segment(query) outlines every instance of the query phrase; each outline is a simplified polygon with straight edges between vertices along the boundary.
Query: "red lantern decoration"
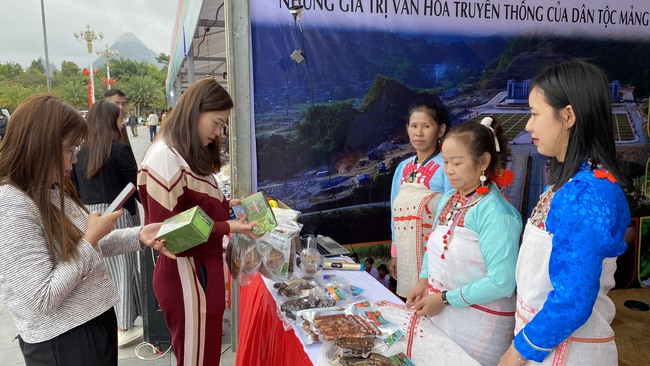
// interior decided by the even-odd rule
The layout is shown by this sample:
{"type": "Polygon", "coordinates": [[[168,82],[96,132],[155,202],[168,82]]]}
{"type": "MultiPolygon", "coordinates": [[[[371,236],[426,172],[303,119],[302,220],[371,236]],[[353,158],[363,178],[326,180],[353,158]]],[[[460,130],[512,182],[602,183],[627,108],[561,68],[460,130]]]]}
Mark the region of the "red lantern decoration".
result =
{"type": "Polygon", "coordinates": [[[106,84],[107,82],[107,81],[106,77],[102,77],[102,83],[106,84]]]}
{"type": "Polygon", "coordinates": [[[89,76],[90,73],[89,72],[87,68],[84,68],[82,71],[83,75],[88,76],[89,76]]]}

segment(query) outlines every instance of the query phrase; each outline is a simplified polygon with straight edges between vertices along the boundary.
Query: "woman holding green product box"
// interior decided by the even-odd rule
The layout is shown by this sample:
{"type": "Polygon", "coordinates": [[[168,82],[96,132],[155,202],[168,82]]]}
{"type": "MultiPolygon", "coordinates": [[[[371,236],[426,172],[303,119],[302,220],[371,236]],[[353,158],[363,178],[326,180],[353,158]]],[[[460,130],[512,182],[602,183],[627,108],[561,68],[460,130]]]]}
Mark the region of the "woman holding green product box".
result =
{"type": "Polygon", "coordinates": [[[38,365],[81,365],[116,366],[118,361],[118,347],[117,322],[114,307],[118,302],[119,295],[115,285],[111,280],[103,258],[141,250],[144,245],[160,250],[169,255],[161,242],[155,239],[161,223],[132,228],[114,229],[122,210],[100,216],[97,211],[89,213],[77,195],[69,175],[77,159],[78,145],[87,138],[88,125],[76,109],[54,96],[41,94],[27,98],[16,110],[0,148],[0,259],[0,299],[11,312],[20,335],[18,341],[27,366],[38,365]]]}
{"type": "Polygon", "coordinates": [[[222,332],[222,317],[225,307],[222,247],[223,237],[231,233],[241,233],[253,237],[253,223],[244,224],[245,216],[238,220],[229,220],[229,207],[239,204],[239,200],[227,200],[218,186],[213,175],[221,169],[220,152],[220,140],[224,135],[233,102],[228,93],[214,79],[208,78],[196,82],[189,87],[166,119],[166,127],[146,152],[138,173],[138,189],[145,213],[145,223],[162,221],[198,205],[215,222],[207,242],[178,253],[175,261],[160,255],[157,261],[153,277],[153,288],[171,333],[173,347],[178,365],[219,365],[222,332]]]}

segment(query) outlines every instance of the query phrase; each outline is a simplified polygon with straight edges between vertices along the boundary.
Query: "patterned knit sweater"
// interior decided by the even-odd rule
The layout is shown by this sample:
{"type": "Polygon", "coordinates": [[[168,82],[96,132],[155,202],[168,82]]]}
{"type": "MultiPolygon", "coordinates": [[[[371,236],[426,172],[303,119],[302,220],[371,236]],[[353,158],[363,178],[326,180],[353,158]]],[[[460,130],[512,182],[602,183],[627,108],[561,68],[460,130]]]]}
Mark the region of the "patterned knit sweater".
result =
{"type": "Polygon", "coordinates": [[[145,223],[160,222],[179,213],[198,205],[215,221],[212,232],[207,242],[175,255],[186,256],[221,255],[223,236],[230,232],[230,227],[227,221],[229,217],[229,203],[218,187],[214,176],[201,176],[193,172],[185,160],[174,150],[168,146],[162,138],[153,143],[147,151],[140,167],[137,180],[139,193],[145,214],[145,223]]]}
{"type": "MultiPolygon", "coordinates": [[[[118,302],[118,295],[102,258],[140,250],[139,227],[115,230],[102,239],[97,247],[93,248],[91,244],[82,239],[78,247],[79,259],[63,262],[58,256],[53,265],[47,246],[47,240],[40,214],[36,205],[26,194],[14,186],[6,184],[0,186],[0,263],[0,297],[10,311],[23,340],[31,344],[49,340],[102,314],[118,302]]],[[[65,202],[65,213],[82,232],[86,229],[87,213],[68,198],[65,202]]],[[[51,195],[52,203],[59,208],[59,189],[53,189],[51,195]]]]}

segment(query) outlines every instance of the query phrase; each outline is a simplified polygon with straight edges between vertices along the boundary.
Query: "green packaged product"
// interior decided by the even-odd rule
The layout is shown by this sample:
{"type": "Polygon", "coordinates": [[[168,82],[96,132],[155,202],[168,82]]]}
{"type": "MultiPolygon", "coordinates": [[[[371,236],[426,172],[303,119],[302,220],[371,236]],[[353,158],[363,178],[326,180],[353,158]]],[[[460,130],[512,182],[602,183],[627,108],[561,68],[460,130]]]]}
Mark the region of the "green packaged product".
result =
{"type": "Polygon", "coordinates": [[[182,252],[207,241],[211,233],[214,222],[198,205],[192,208],[167,219],[163,223],[157,235],[160,240],[166,240],[165,246],[171,253],[176,254],[182,252]]]}
{"type": "Polygon", "coordinates": [[[256,224],[253,230],[254,234],[261,236],[267,232],[273,230],[277,225],[275,216],[263,192],[258,192],[241,200],[241,204],[247,216],[247,220],[250,222],[255,222],[256,224]]]}

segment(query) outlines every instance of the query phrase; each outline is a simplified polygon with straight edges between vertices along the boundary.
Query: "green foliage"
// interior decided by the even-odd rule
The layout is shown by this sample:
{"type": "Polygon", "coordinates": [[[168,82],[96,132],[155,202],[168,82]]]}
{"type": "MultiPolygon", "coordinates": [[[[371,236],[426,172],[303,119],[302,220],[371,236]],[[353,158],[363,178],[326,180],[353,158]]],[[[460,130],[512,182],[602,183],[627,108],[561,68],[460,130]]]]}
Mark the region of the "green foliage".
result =
{"type": "Polygon", "coordinates": [[[0,105],[8,108],[13,111],[22,101],[32,94],[32,92],[29,88],[25,87],[18,83],[14,82],[5,82],[0,87],[0,105]]]}
{"type": "Polygon", "coordinates": [[[382,75],[377,75],[372,84],[368,92],[365,96],[362,102],[359,107],[359,112],[365,112],[367,107],[373,102],[379,99],[381,93],[385,88],[386,84],[390,83],[403,84],[392,78],[382,75]]]}
{"type": "Polygon", "coordinates": [[[61,70],[60,72],[61,76],[65,78],[72,77],[80,75],[81,70],[77,64],[73,62],[69,61],[63,61],[61,65],[61,70]]]}
{"type": "Polygon", "coordinates": [[[45,75],[45,67],[44,62],[42,58],[40,58],[32,61],[31,65],[28,67],[27,72],[45,75]]]}
{"type": "Polygon", "coordinates": [[[387,244],[360,245],[354,245],[353,248],[354,252],[358,254],[360,261],[362,264],[367,257],[372,257],[375,261],[373,265],[375,269],[380,263],[384,263],[388,264],[390,260],[390,243],[387,244]]]}
{"type": "Polygon", "coordinates": [[[77,78],[67,78],[56,87],[54,91],[56,95],[57,95],[65,101],[79,109],[84,109],[87,105],[87,80],[84,78],[75,77],[77,78]]]}
{"type": "Polygon", "coordinates": [[[24,71],[21,65],[17,63],[13,62],[6,62],[0,65],[0,81],[10,80],[24,73],[24,71]]]}
{"type": "Polygon", "coordinates": [[[307,146],[311,146],[312,151],[326,161],[329,156],[334,152],[343,151],[346,138],[349,128],[349,123],[352,119],[352,115],[355,113],[353,105],[350,101],[345,101],[341,102],[337,102],[327,105],[316,105],[308,108],[305,120],[299,124],[297,129],[298,135],[298,139],[304,142],[307,146]]]}
{"type": "Polygon", "coordinates": [[[122,89],[127,95],[130,104],[135,104],[138,112],[149,107],[163,104],[165,96],[164,89],[164,84],[160,85],[155,79],[155,78],[149,75],[137,75],[129,78],[125,83],[122,89]]]}
{"type": "MultiPolygon", "coordinates": [[[[165,89],[166,67],[160,68],[155,65],[137,61],[121,59],[111,61],[110,68],[111,79],[117,80],[114,87],[122,89],[127,95],[127,102],[138,110],[149,109],[159,110],[166,107],[165,89]]],[[[44,61],[40,58],[33,61],[25,71],[19,64],[12,62],[6,62],[0,65],[0,106],[15,109],[20,102],[34,93],[47,92],[44,61]]],[[[54,70],[52,80],[53,93],[72,105],[80,109],[88,108],[87,104],[88,78],[82,74],[81,69],[78,65],[70,61],[62,61],[61,71],[54,70]]],[[[101,80],[106,74],[106,65],[99,68],[94,78],[96,100],[101,100],[106,86],[101,80]]],[[[158,56],[158,60],[166,60],[170,58],[162,53],[158,56]]]]}

